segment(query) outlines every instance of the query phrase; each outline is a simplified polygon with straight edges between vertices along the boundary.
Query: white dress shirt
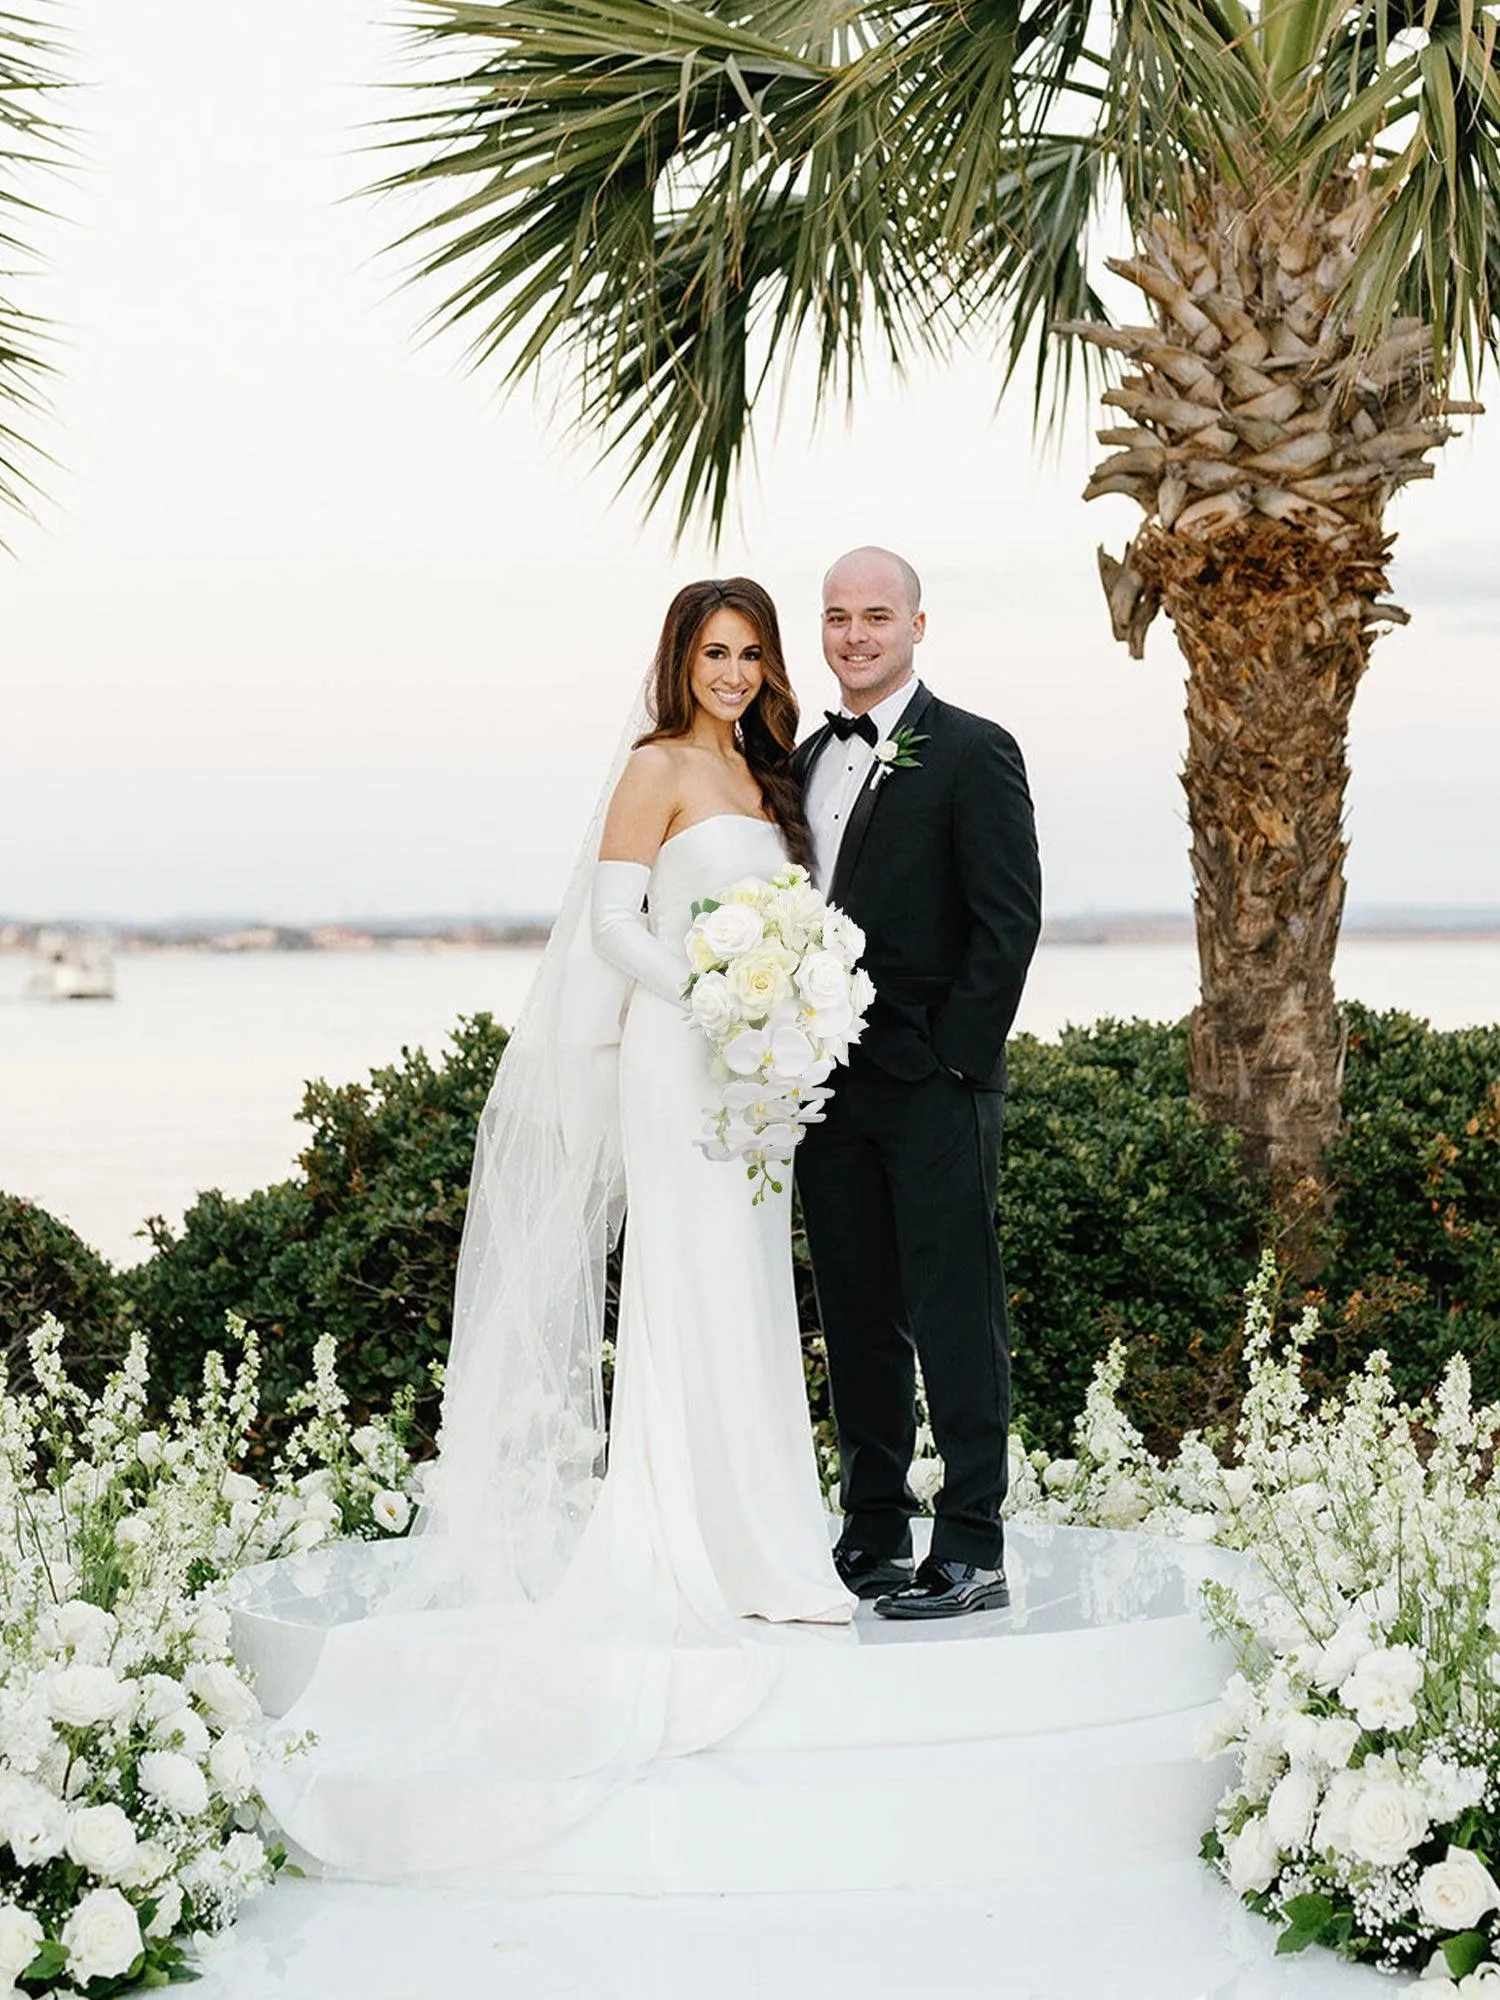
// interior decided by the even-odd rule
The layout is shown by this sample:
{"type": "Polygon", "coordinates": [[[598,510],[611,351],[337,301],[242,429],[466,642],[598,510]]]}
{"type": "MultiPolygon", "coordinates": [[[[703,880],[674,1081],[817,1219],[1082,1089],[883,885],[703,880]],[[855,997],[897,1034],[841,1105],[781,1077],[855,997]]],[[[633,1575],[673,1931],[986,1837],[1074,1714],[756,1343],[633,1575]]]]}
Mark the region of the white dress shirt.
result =
{"type": "MultiPolygon", "coordinates": [[[[873,748],[862,736],[852,735],[843,743],[833,736],[816,760],[807,788],[805,803],[814,856],[813,877],[816,886],[826,895],[831,884],[840,847],[853,808],[875,762],[873,748]]],[[[921,682],[914,676],[869,712],[879,740],[890,737],[902,713],[919,692],[921,682]]],[[[852,714],[842,704],[839,713],[852,714]]]]}

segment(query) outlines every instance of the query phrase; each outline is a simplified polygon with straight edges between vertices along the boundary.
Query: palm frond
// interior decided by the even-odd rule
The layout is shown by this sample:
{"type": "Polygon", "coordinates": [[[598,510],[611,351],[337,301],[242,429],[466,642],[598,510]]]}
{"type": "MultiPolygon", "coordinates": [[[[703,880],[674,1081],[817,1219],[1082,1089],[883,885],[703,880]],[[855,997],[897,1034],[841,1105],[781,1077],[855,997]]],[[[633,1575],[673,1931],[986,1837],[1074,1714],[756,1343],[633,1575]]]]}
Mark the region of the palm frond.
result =
{"type": "Polygon", "coordinates": [[[50,105],[60,85],[59,47],[39,16],[0,8],[0,504],[25,512],[37,492],[36,474],[45,455],[37,441],[38,423],[44,412],[42,387],[49,373],[47,325],[22,304],[25,288],[39,261],[35,241],[46,215],[28,192],[39,173],[54,164],[58,130],[50,105]]]}

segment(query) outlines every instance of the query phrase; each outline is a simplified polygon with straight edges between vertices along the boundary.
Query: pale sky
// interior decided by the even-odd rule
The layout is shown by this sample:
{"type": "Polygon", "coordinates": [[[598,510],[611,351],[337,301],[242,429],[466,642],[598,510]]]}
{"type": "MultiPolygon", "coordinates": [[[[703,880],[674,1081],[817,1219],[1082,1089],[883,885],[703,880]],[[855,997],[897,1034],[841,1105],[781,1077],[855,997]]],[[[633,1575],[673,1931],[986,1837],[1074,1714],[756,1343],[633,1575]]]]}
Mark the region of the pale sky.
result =
{"type": "MultiPolygon", "coordinates": [[[[254,8],[177,0],[68,0],[86,93],[75,108],[82,161],[31,304],[69,327],[49,442],[61,461],[42,522],[5,528],[18,556],[0,568],[0,915],[147,919],[223,914],[279,918],[544,912],[555,897],[669,596],[691,576],[749,571],[774,591],[808,723],[835,693],[818,648],[818,577],[834,554],[868,540],[896,546],[923,572],[931,627],[918,664],[939,693],[1007,723],[1031,766],[1051,912],[1187,908],[1189,883],[1180,790],[1182,666],[1165,619],[1138,665],[1111,639],[1093,556],[1100,540],[1117,553],[1140,517],[1130,502],[1077,499],[1095,456],[1088,411],[1050,455],[1032,443],[1024,390],[996,417],[997,364],[983,353],[898,383],[875,379],[846,427],[838,414],[814,434],[805,397],[760,430],[759,464],[723,548],[679,547],[536,405],[463,373],[456,344],[422,346],[417,329],[435,295],[401,288],[382,252],[402,214],[349,196],[375,172],[357,150],[395,68],[375,0],[264,0],[254,8]]],[[[1354,709],[1351,903],[1500,906],[1500,681],[1496,660],[1500,389],[1489,383],[1495,413],[1438,456],[1438,477],[1398,501],[1395,591],[1414,624],[1381,640],[1354,709]]]]}

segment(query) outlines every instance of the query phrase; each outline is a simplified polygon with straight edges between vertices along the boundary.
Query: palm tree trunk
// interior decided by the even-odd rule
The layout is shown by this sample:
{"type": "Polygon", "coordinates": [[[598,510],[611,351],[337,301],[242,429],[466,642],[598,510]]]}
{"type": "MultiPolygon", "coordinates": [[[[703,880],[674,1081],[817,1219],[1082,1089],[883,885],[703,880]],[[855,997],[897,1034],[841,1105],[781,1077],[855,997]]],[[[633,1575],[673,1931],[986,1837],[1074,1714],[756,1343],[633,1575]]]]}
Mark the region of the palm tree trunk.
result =
{"type": "Polygon", "coordinates": [[[1343,824],[1349,709],[1368,660],[1385,579],[1388,544],[1376,531],[1362,536],[1363,548],[1326,543],[1276,521],[1239,523],[1212,541],[1196,542],[1150,524],[1132,545],[1131,565],[1171,619],[1188,665],[1188,746],[1182,777],[1188,804],[1202,994],[1189,1028],[1193,1092],[1212,1118],[1242,1132],[1246,1166],[1270,1171],[1283,1213],[1295,1218],[1318,1205],[1322,1151],[1338,1130],[1344,1041],[1331,976],[1345,892],[1343,824]]]}

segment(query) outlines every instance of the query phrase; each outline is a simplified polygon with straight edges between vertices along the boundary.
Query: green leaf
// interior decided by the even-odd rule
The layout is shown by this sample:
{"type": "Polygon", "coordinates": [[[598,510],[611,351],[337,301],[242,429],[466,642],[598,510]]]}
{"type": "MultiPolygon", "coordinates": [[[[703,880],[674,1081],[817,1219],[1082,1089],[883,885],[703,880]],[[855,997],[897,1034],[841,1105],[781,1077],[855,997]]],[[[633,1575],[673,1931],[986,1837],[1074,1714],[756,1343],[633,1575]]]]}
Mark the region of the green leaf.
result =
{"type": "Polygon", "coordinates": [[[1485,1935],[1477,1930],[1457,1934],[1443,1941],[1441,1948],[1451,1976],[1455,1981],[1463,1978],[1476,1969],[1490,1954],[1489,1941],[1485,1935]]]}
{"type": "Polygon", "coordinates": [[[1279,1938],[1276,1949],[1278,1955],[1294,1954],[1319,1941],[1328,1931],[1334,1919],[1334,1907],[1330,1898],[1321,1894],[1307,1894],[1290,1899],[1284,1907],[1289,1926],[1279,1938]]]}

